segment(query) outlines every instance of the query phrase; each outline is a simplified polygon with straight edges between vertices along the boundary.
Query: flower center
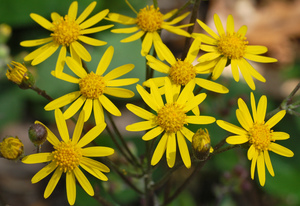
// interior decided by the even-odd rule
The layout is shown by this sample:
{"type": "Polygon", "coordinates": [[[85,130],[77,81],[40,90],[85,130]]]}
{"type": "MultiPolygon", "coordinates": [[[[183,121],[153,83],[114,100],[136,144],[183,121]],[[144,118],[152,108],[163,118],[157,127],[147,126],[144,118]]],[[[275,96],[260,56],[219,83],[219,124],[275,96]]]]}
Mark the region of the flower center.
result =
{"type": "Polygon", "coordinates": [[[81,151],[81,149],[72,144],[73,143],[69,140],[67,143],[62,141],[58,146],[54,146],[55,151],[52,152],[54,158],[52,161],[56,162],[56,164],[64,173],[73,171],[79,164],[82,156],[81,151]]]}
{"type": "Polygon", "coordinates": [[[151,7],[148,6],[140,10],[140,11],[137,15],[137,24],[141,30],[148,32],[153,32],[158,30],[161,29],[161,26],[163,22],[163,15],[159,10],[159,8],[155,9],[153,5],[149,6],[151,7]]]}
{"type": "Polygon", "coordinates": [[[180,105],[176,103],[168,103],[158,111],[157,118],[156,120],[158,124],[159,125],[167,132],[173,133],[178,131],[185,125],[183,124],[187,124],[186,117],[187,117],[184,111],[183,110],[183,106],[180,105]]]}
{"type": "Polygon", "coordinates": [[[87,98],[93,99],[97,99],[99,96],[103,94],[106,87],[106,84],[102,76],[96,74],[92,72],[91,73],[87,75],[87,76],[80,80],[79,84],[80,90],[83,96],[87,98]]]}
{"type": "Polygon", "coordinates": [[[188,62],[182,61],[178,59],[176,63],[173,65],[172,66],[170,70],[170,74],[169,75],[173,82],[177,84],[178,85],[186,85],[188,82],[196,77],[196,70],[194,66],[188,62]]]}
{"type": "Polygon", "coordinates": [[[246,37],[241,37],[241,35],[234,32],[233,34],[223,34],[220,38],[218,44],[218,50],[221,54],[230,59],[238,59],[243,57],[245,53],[247,45],[248,45],[248,41],[246,41],[246,37]]]}
{"type": "Polygon", "coordinates": [[[78,24],[73,20],[69,20],[68,16],[66,15],[64,18],[62,17],[53,23],[54,27],[53,28],[53,33],[50,35],[53,36],[55,42],[59,44],[64,46],[68,46],[73,42],[77,40],[79,35],[80,35],[80,28],[78,24]]]}
{"type": "Polygon", "coordinates": [[[270,142],[272,141],[272,133],[273,131],[268,128],[264,123],[255,123],[251,129],[249,131],[249,143],[254,145],[256,149],[261,150],[268,150],[270,142]]]}

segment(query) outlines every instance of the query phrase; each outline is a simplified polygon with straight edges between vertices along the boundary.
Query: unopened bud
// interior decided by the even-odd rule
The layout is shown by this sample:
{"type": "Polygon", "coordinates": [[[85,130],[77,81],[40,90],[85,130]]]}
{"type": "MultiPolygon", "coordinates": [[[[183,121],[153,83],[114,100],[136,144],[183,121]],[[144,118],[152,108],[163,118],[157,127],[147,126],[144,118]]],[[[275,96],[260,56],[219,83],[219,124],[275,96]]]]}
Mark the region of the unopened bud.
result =
{"type": "Polygon", "coordinates": [[[29,127],[28,134],[31,141],[35,146],[38,146],[42,144],[46,141],[47,135],[47,131],[45,127],[41,124],[35,123],[37,124],[34,124],[29,127]]]}
{"type": "Polygon", "coordinates": [[[213,148],[211,146],[210,137],[208,132],[207,129],[204,130],[200,128],[194,135],[192,138],[192,150],[194,155],[198,160],[203,161],[207,159],[209,155],[209,154],[213,152],[213,148]]]}
{"type": "Polygon", "coordinates": [[[16,137],[6,137],[8,138],[4,138],[2,142],[0,142],[0,152],[1,156],[7,159],[12,160],[17,160],[23,155],[24,151],[24,146],[22,142],[16,137]]]}
{"type": "Polygon", "coordinates": [[[18,62],[12,61],[11,63],[13,67],[13,68],[9,65],[7,65],[9,68],[6,73],[7,78],[11,81],[15,83],[22,89],[26,89],[30,88],[35,84],[35,80],[33,76],[28,70],[25,65],[22,64],[18,62]]]}

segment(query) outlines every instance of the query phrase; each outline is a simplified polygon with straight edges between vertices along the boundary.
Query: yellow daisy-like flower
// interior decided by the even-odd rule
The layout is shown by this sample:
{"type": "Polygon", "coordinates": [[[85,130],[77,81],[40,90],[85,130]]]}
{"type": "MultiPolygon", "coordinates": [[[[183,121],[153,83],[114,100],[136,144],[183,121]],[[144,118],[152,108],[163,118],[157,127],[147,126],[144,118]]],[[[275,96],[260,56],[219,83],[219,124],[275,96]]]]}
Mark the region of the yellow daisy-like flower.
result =
{"type": "Polygon", "coordinates": [[[284,140],[290,138],[289,134],[282,132],[274,132],[271,128],[277,124],[285,115],[287,111],[282,110],[269,119],[266,123],[265,120],[267,104],[267,98],[263,95],[260,99],[257,106],[256,105],[254,96],[251,91],[251,98],[252,118],[245,102],[240,98],[238,100],[238,108],[236,111],[236,115],[238,120],[242,127],[242,128],[229,123],[222,120],[217,120],[217,124],[222,128],[234,134],[226,139],[226,142],[233,145],[246,143],[247,142],[251,145],[247,153],[248,159],[252,161],[251,164],[251,178],[254,179],[254,175],[256,164],[257,166],[259,180],[261,185],[264,186],[265,182],[265,164],[271,176],[274,176],[274,172],[269,155],[269,151],[272,151],[280,155],[288,157],[292,157],[294,154],[292,151],[274,142],[277,140],[284,140]]]}
{"type": "Polygon", "coordinates": [[[44,109],[48,111],[56,109],[72,103],[68,109],[64,113],[65,119],[68,119],[74,115],[82,106],[84,103],[83,109],[85,112],[84,122],[88,120],[93,109],[96,124],[101,124],[104,120],[103,107],[112,114],[116,116],[121,116],[121,113],[117,107],[107,98],[105,94],[121,98],[130,98],[134,96],[134,92],[127,89],[116,87],[124,86],[136,83],[139,79],[137,78],[115,79],[129,72],[134,68],[134,64],[127,64],[114,69],[105,75],[103,75],[112,60],[114,49],[111,45],[105,52],[99,63],[95,73],[93,72],[87,73],[85,69],[73,59],[70,57],[66,57],[66,62],[69,67],[79,78],[74,77],[65,73],[61,73],[59,76],[55,76],[55,72],[51,72],[55,77],[68,82],[78,84],[79,86],[79,91],[72,92],[54,100],[47,104],[44,109]]]}
{"type": "MultiPolygon", "coordinates": [[[[104,122],[101,124],[94,127],[89,131],[80,139],[83,128],[84,120],[84,111],[80,114],[73,133],[72,139],[69,138],[69,134],[66,122],[61,111],[58,109],[54,112],[58,130],[62,140],[62,142],[46,127],[48,133],[47,140],[54,146],[54,151],[50,152],[32,154],[27,156],[22,159],[22,162],[26,164],[31,164],[51,162],[39,171],[39,172],[35,174],[31,180],[32,183],[36,183],[43,179],[54,171],[54,172],[44,192],[44,198],[48,198],[55,188],[63,173],[66,175],[66,184],[67,198],[70,205],[74,205],[76,197],[76,179],[87,193],[92,196],[94,195],[94,191],[90,183],[80,168],[82,168],[97,178],[103,181],[107,181],[109,179],[102,173],[111,171],[106,165],[88,157],[102,157],[112,155],[114,152],[113,148],[98,146],[82,148],[87,145],[92,141],[105,129],[106,125],[104,122]]],[[[36,123],[43,124],[37,121],[36,121],[36,123]]]]}
{"type": "Polygon", "coordinates": [[[208,45],[201,45],[201,50],[208,52],[208,53],[201,56],[198,60],[200,62],[209,62],[208,66],[215,66],[214,71],[213,69],[212,79],[215,80],[220,76],[225,67],[228,62],[231,63],[231,68],[233,77],[237,83],[239,80],[239,68],[246,82],[252,90],[255,90],[255,85],[252,77],[262,82],[266,81],[264,77],[255,70],[252,66],[246,59],[257,62],[268,63],[277,61],[276,59],[269,57],[261,56],[260,54],[266,53],[268,49],[264,46],[249,45],[246,36],[247,28],[244,24],[236,33],[234,30],[234,20],[231,14],[227,17],[226,33],[223,27],[219,16],[215,13],[214,18],[215,25],[218,33],[217,34],[205,24],[201,20],[196,20],[199,24],[210,36],[203,34],[193,34],[193,36],[200,36],[203,43],[208,45]]]}
{"type": "Polygon", "coordinates": [[[126,1],[131,9],[136,13],[137,17],[135,18],[130,17],[115,13],[109,13],[107,20],[108,20],[126,25],[135,25],[132,27],[128,28],[114,29],[110,32],[117,33],[134,33],[134,34],[120,41],[125,43],[134,41],[144,36],[142,43],[141,55],[146,56],[149,52],[153,44],[159,58],[163,60],[162,52],[158,43],[158,42],[162,42],[161,38],[158,32],[164,29],[172,33],[183,36],[188,37],[192,36],[188,33],[180,28],[188,27],[194,24],[189,24],[178,26],[173,26],[185,18],[190,12],[185,13],[174,19],[168,22],[166,20],[173,16],[177,11],[176,9],[166,14],[165,15],[161,13],[159,8],[155,8],[153,5],[145,7],[138,12],[134,10],[132,6],[126,1]]]}
{"type": "Polygon", "coordinates": [[[156,115],[140,107],[130,104],[126,105],[128,109],[136,115],[146,120],[144,121],[129,125],[125,128],[129,131],[140,131],[149,130],[142,138],[143,140],[148,141],[153,139],[164,132],[152,156],[151,165],[156,165],[161,159],[166,150],[166,155],[167,163],[170,168],[174,167],[176,156],[176,140],[178,143],[179,151],[181,155],[183,162],[187,168],[191,168],[191,161],[189,151],[186,143],[185,136],[191,143],[194,133],[185,126],[187,124],[209,124],[215,122],[215,118],[208,116],[190,116],[185,114],[200,104],[205,99],[207,95],[203,93],[197,95],[190,99],[190,94],[193,90],[195,85],[192,81],[188,83],[181,93],[173,92],[169,78],[166,78],[166,91],[165,95],[166,99],[166,103],[164,104],[157,87],[153,81],[150,81],[150,88],[151,92],[149,94],[141,85],[137,85],[137,90],[147,105],[156,112],[156,115]]]}
{"type": "MultiPolygon", "coordinates": [[[[161,45],[161,48],[163,48],[163,55],[166,61],[168,62],[170,66],[150,55],[147,55],[146,58],[148,60],[147,64],[153,69],[159,72],[163,73],[168,74],[168,77],[171,81],[172,85],[175,89],[180,90],[181,86],[185,86],[187,84],[191,81],[194,81],[196,84],[205,89],[219,93],[228,93],[229,90],[225,87],[219,84],[203,78],[197,77],[197,74],[207,73],[207,69],[200,63],[196,65],[192,65],[197,56],[200,48],[201,43],[199,39],[195,39],[192,44],[188,52],[187,57],[183,61],[180,59],[176,59],[172,53],[165,45],[161,45]]],[[[152,78],[156,85],[162,89],[162,93],[164,93],[164,86],[165,82],[164,77],[158,77],[156,78],[152,78]]],[[[144,86],[150,87],[149,80],[148,80],[143,83],[144,86]]]]}
{"type": "Polygon", "coordinates": [[[25,61],[29,61],[34,60],[30,63],[35,66],[50,57],[61,45],[59,56],[56,65],[56,71],[60,72],[63,70],[64,62],[68,47],[70,50],[71,56],[79,62],[81,62],[81,59],[85,61],[91,61],[91,56],[79,41],[94,46],[101,46],[107,44],[106,42],[85,36],[85,35],[102,31],[110,28],[114,25],[108,25],[91,28],[94,25],[100,21],[109,13],[108,9],[101,11],[90,18],[86,20],[96,6],[96,1],[92,2],[81,14],[77,19],[78,3],[79,2],[75,1],[69,6],[68,14],[63,17],[55,12],[51,13],[52,23],[40,15],[33,13],[29,14],[31,18],[44,28],[52,32],[48,38],[34,40],[30,40],[21,42],[21,46],[28,47],[43,45],[43,46],[33,51],[24,58],[25,61]]]}

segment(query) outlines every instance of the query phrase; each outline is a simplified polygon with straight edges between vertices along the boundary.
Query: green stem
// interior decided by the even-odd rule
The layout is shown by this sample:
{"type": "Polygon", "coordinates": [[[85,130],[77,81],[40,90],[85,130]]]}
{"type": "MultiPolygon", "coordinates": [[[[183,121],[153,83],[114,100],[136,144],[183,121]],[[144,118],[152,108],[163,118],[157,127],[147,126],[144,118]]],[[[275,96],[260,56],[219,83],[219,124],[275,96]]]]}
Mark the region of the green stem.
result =
{"type": "Polygon", "coordinates": [[[153,2],[154,8],[158,8],[158,4],[157,0],[153,0],[153,2]]]}
{"type": "Polygon", "coordinates": [[[135,165],[141,168],[142,168],[141,164],[139,163],[137,159],[132,153],[128,147],[127,143],[125,142],[124,138],[120,132],[118,128],[112,118],[112,115],[111,114],[107,112],[107,115],[111,123],[113,128],[120,140],[122,145],[125,149],[126,153],[127,152],[131,159],[134,164],[135,165]]]}
{"type": "Polygon", "coordinates": [[[51,102],[53,99],[53,98],[48,95],[45,91],[46,90],[41,90],[41,89],[35,86],[33,86],[29,88],[33,90],[36,92],[40,95],[42,96],[51,102]]]}
{"type": "MultiPolygon", "coordinates": [[[[202,0],[196,0],[194,5],[193,8],[190,20],[189,24],[190,23],[195,23],[197,18],[197,13],[198,13],[201,1],[202,0]]],[[[189,49],[190,45],[191,39],[190,37],[186,37],[185,42],[185,46],[183,50],[183,52],[181,58],[181,59],[185,59],[189,49]]],[[[195,24],[192,26],[188,27],[188,28],[187,32],[191,34],[193,32],[195,24]]]]}
{"type": "Polygon", "coordinates": [[[177,11],[173,16],[168,19],[168,21],[172,21],[174,19],[184,10],[191,4],[195,1],[194,0],[190,0],[188,1],[178,10],[177,11]]]}

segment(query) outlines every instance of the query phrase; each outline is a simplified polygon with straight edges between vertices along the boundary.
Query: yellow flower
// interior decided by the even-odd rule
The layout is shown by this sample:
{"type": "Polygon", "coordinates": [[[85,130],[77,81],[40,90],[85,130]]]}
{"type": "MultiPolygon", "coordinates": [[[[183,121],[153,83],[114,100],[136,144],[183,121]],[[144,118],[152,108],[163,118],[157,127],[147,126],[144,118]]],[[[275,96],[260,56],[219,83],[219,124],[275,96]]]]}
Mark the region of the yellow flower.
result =
{"type": "Polygon", "coordinates": [[[27,89],[33,86],[35,82],[35,80],[31,73],[28,70],[26,66],[18,62],[12,61],[11,64],[13,65],[13,69],[10,65],[7,65],[9,68],[6,73],[6,77],[11,81],[18,85],[19,87],[23,89],[27,89]]]}
{"type": "MultiPolygon", "coordinates": [[[[44,198],[48,198],[51,194],[56,186],[62,175],[64,172],[66,176],[66,184],[67,198],[70,205],[75,204],[76,194],[76,179],[87,193],[92,196],[94,195],[94,191],[90,183],[80,168],[82,168],[97,178],[103,181],[107,181],[109,179],[102,173],[111,171],[107,166],[88,157],[99,157],[108,156],[114,153],[113,148],[98,146],[83,148],[92,141],[105,129],[106,125],[104,122],[101,124],[94,127],[80,139],[81,133],[83,129],[84,119],[84,111],[80,114],[71,140],[69,134],[66,122],[61,111],[58,108],[55,112],[56,124],[62,140],[61,142],[45,125],[48,134],[47,139],[54,147],[54,151],[50,152],[32,154],[24,157],[21,161],[26,164],[31,164],[51,162],[39,171],[39,172],[35,174],[31,180],[33,184],[38,182],[54,171],[52,176],[48,183],[44,193],[44,198]]],[[[35,123],[43,124],[37,121],[35,123]]]]}
{"type": "Polygon", "coordinates": [[[23,155],[24,151],[24,146],[20,139],[19,139],[16,137],[6,137],[8,138],[4,138],[2,142],[0,142],[0,152],[1,156],[7,159],[12,160],[17,160],[23,155]]]}
{"type": "Polygon", "coordinates": [[[98,13],[86,20],[96,6],[96,1],[92,2],[81,14],[77,19],[78,3],[76,0],[69,6],[68,14],[63,17],[55,12],[51,13],[52,23],[40,15],[33,13],[29,14],[31,18],[44,28],[52,32],[49,37],[41,39],[24,41],[19,44],[25,47],[31,47],[41,45],[43,46],[33,51],[24,58],[25,61],[29,61],[33,60],[31,64],[36,65],[44,61],[49,57],[61,46],[59,56],[56,65],[56,71],[60,73],[63,69],[64,63],[68,47],[70,50],[71,56],[79,62],[81,62],[81,59],[85,61],[91,61],[91,56],[79,41],[94,46],[101,46],[107,43],[84,35],[102,31],[110,28],[114,25],[108,25],[91,28],[94,25],[100,21],[108,14],[109,10],[107,9],[98,13]]]}
{"type": "Polygon", "coordinates": [[[189,12],[186,13],[168,22],[164,20],[166,20],[173,16],[177,11],[176,9],[164,15],[161,13],[159,8],[154,8],[153,5],[145,7],[138,12],[134,10],[132,6],[126,1],[132,10],[136,13],[137,17],[135,18],[130,17],[115,13],[109,13],[107,20],[108,20],[126,25],[134,25],[133,27],[117,29],[110,30],[114,33],[134,33],[134,34],[120,41],[125,43],[134,41],[144,36],[142,43],[141,55],[146,56],[149,52],[153,44],[159,58],[163,59],[162,53],[160,50],[160,46],[157,42],[162,42],[159,32],[163,29],[181,36],[192,37],[189,33],[180,28],[188,27],[194,24],[189,24],[178,26],[172,26],[185,18],[189,13],[189,12]]]}
{"type": "Polygon", "coordinates": [[[215,66],[214,71],[213,69],[212,79],[215,80],[220,76],[227,63],[231,63],[231,68],[233,77],[237,83],[239,80],[239,68],[246,82],[252,90],[255,90],[255,86],[254,82],[252,78],[253,77],[262,82],[266,81],[264,77],[255,70],[252,66],[246,59],[257,62],[268,63],[272,62],[276,62],[277,60],[273,58],[263,56],[259,55],[267,52],[267,48],[263,46],[249,45],[246,36],[247,28],[244,24],[236,33],[234,30],[234,20],[231,14],[227,19],[226,32],[225,32],[220,19],[218,15],[214,14],[214,20],[215,24],[218,34],[217,34],[205,24],[201,20],[196,20],[199,24],[210,36],[203,34],[194,34],[191,36],[197,37],[201,36],[201,41],[208,45],[201,45],[201,50],[208,52],[208,53],[201,56],[198,60],[200,62],[208,62],[207,66],[211,67],[215,66]]]}
{"type": "Polygon", "coordinates": [[[194,155],[198,160],[203,161],[207,159],[210,153],[211,153],[215,150],[211,147],[211,141],[210,136],[207,129],[204,130],[201,128],[197,130],[197,132],[193,135],[192,140],[192,150],[194,155]]]}
{"type": "Polygon", "coordinates": [[[68,66],[79,78],[76,78],[63,72],[57,77],[53,71],[52,73],[55,77],[68,82],[78,84],[79,86],[79,90],[65,95],[48,103],[45,107],[47,111],[56,109],[72,103],[68,109],[64,113],[65,120],[71,117],[82,107],[84,103],[83,109],[85,112],[84,122],[88,120],[91,114],[92,110],[94,110],[94,115],[96,124],[101,124],[104,120],[103,107],[112,114],[116,116],[121,116],[121,113],[117,107],[107,98],[105,94],[121,98],[130,98],[134,96],[134,94],[131,90],[116,87],[129,85],[137,82],[138,78],[115,79],[129,72],[134,68],[134,64],[127,64],[116,68],[104,76],[103,75],[112,60],[114,49],[111,45],[104,54],[97,67],[96,73],[93,72],[87,73],[83,67],[76,62],[73,58],[69,57],[66,58],[66,62],[68,66]]]}
{"type": "MultiPolygon", "coordinates": [[[[199,77],[198,78],[196,74],[207,73],[206,68],[203,68],[203,64],[192,65],[193,61],[196,59],[201,43],[199,39],[195,39],[192,44],[188,52],[187,57],[183,61],[180,59],[176,59],[170,50],[165,45],[161,45],[161,46],[165,60],[169,63],[170,66],[150,55],[147,55],[146,57],[148,61],[147,64],[153,69],[159,72],[163,73],[168,74],[168,77],[171,81],[173,87],[180,90],[181,86],[185,86],[187,84],[191,81],[193,81],[198,85],[203,88],[208,90],[220,93],[228,93],[229,90],[225,87],[217,83],[199,77]]],[[[156,85],[162,89],[162,93],[164,93],[164,77],[158,77],[156,78],[152,78],[156,85]]],[[[143,86],[149,87],[149,79],[143,83],[143,86]]]]}
{"type": "Polygon", "coordinates": [[[269,155],[269,151],[272,151],[280,155],[288,157],[292,157],[294,154],[292,151],[274,142],[277,140],[284,140],[290,138],[289,134],[282,132],[274,132],[271,128],[277,124],[285,115],[287,111],[282,110],[269,119],[266,123],[265,119],[267,104],[267,98],[263,95],[260,99],[256,108],[255,98],[251,91],[251,98],[252,118],[245,102],[240,98],[238,100],[238,108],[236,111],[236,115],[238,120],[242,127],[242,128],[221,120],[217,120],[217,124],[222,128],[236,135],[229,136],[226,140],[227,143],[235,145],[238,144],[242,144],[248,142],[250,145],[247,156],[249,160],[252,160],[251,167],[251,178],[254,179],[254,175],[256,164],[257,166],[259,180],[261,185],[264,186],[265,182],[265,164],[271,176],[274,176],[274,172],[269,155]]]}
{"type": "Polygon", "coordinates": [[[186,143],[185,136],[191,143],[194,133],[184,126],[189,123],[192,124],[209,124],[215,121],[215,117],[205,116],[190,116],[185,114],[200,104],[207,96],[204,92],[192,98],[189,98],[192,91],[195,85],[192,81],[187,84],[181,93],[172,90],[170,79],[165,77],[166,85],[166,91],[165,95],[166,99],[165,105],[160,94],[157,87],[153,81],[150,81],[150,87],[151,93],[149,93],[141,86],[137,84],[137,90],[147,105],[156,112],[156,115],[140,107],[130,104],[126,105],[128,109],[136,115],[146,120],[144,121],[129,125],[125,128],[129,131],[137,131],[150,130],[142,138],[143,140],[148,141],[153,139],[164,132],[152,156],[151,165],[156,165],[162,157],[166,150],[166,157],[168,165],[170,168],[174,166],[176,157],[176,140],[177,140],[179,149],[183,162],[187,168],[191,168],[191,161],[189,151],[186,143]]]}

